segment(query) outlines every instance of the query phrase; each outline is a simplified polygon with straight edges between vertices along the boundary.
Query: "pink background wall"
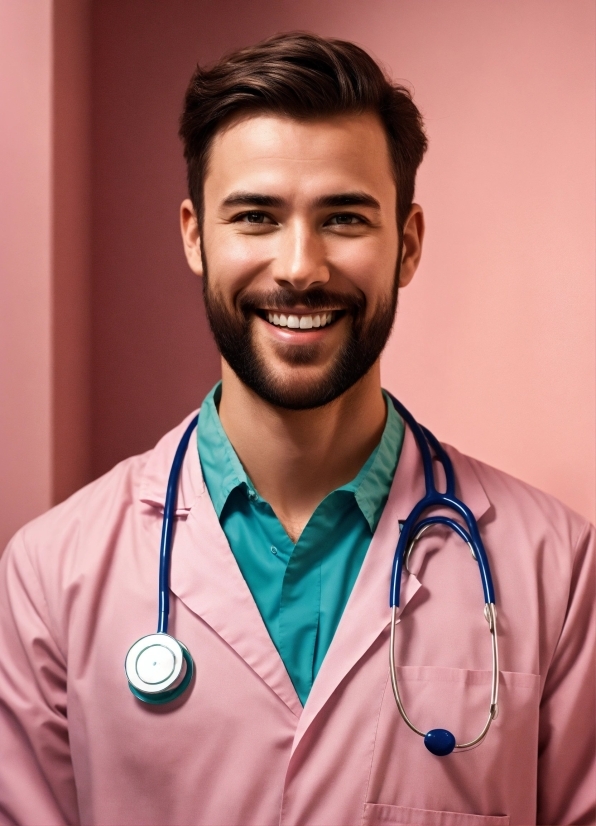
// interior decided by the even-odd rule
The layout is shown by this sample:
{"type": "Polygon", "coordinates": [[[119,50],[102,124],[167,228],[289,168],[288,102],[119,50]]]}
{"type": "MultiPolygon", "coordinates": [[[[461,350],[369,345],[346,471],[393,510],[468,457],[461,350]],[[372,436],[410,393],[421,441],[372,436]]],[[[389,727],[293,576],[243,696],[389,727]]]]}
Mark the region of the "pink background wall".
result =
{"type": "Polygon", "coordinates": [[[22,524],[51,505],[52,448],[51,427],[51,151],[51,2],[24,3],[0,0],[0,109],[2,121],[0,134],[0,546],[22,524]]]}
{"type": "Polygon", "coordinates": [[[428,230],[423,264],[413,284],[402,293],[396,330],[383,361],[384,382],[441,438],[551,492],[594,519],[594,4],[592,0],[449,0],[324,0],[218,0],[103,0],[91,4],[91,32],[86,26],[88,4],[67,0],[53,3],[57,28],[52,42],[48,21],[22,4],[0,0],[0,8],[9,21],[9,53],[1,49],[3,93],[9,94],[16,129],[0,166],[19,209],[10,208],[11,241],[2,249],[0,392],[0,444],[13,474],[1,475],[5,501],[22,504],[4,520],[11,527],[126,456],[149,447],[199,401],[218,375],[217,356],[206,327],[199,286],[184,264],[177,228],[178,203],[185,194],[184,169],[175,129],[183,92],[195,62],[213,61],[224,51],[283,30],[302,28],[357,41],[389,67],[394,77],[408,80],[426,117],[431,147],[421,170],[417,198],[426,210],[428,230]],[[30,245],[29,198],[36,198],[36,245],[30,245]],[[40,73],[45,81],[34,89],[42,103],[33,105],[23,92],[40,73]],[[60,39],[52,98],[48,74],[53,49],[60,39]],[[35,171],[25,161],[23,135],[34,147],[35,171]],[[49,177],[50,136],[59,176],[49,177]],[[55,112],[53,136],[43,115],[53,104],[55,112]]]}
{"type": "Polygon", "coordinates": [[[421,169],[417,197],[426,209],[428,231],[423,263],[412,286],[402,294],[402,306],[393,340],[384,360],[384,380],[408,401],[422,420],[459,448],[551,492],[595,519],[595,426],[594,161],[595,135],[594,2],[452,2],[444,3],[405,4],[397,44],[389,32],[374,43],[378,54],[415,83],[417,96],[427,116],[431,150],[421,169]]]}
{"type": "Polygon", "coordinates": [[[91,59],[90,0],[53,0],[53,201],[52,206],[53,252],[52,268],[53,272],[53,408],[52,421],[53,451],[52,476],[54,501],[60,501],[91,479],[91,336],[91,254],[91,145],[90,116],[92,105],[90,93],[91,59]]]}
{"type": "Polygon", "coordinates": [[[90,0],[37,0],[33,2],[0,1],[0,277],[0,551],[17,528],[88,481],[91,477],[90,398],[90,163],[89,113],[90,107],[90,0]]]}

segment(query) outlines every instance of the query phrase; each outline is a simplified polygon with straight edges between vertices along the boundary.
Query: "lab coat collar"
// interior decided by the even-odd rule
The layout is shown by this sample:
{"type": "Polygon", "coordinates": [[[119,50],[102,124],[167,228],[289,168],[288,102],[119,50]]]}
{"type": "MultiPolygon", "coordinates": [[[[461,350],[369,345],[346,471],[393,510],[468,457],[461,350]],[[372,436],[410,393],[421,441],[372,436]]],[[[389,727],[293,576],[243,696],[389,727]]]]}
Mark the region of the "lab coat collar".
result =
{"type": "MultiPolygon", "coordinates": [[[[182,423],[165,435],[149,453],[140,488],[140,501],[163,510],[168,479],[175,450],[184,431],[192,419],[199,411],[195,410],[184,419],[182,423]]],[[[421,461],[412,431],[406,426],[402,450],[392,487],[399,491],[395,504],[399,521],[405,520],[413,507],[424,494],[424,480],[421,461]]],[[[470,463],[454,448],[447,446],[447,450],[456,468],[457,493],[469,507],[478,521],[490,506],[487,496],[470,463]]],[[[196,446],[196,437],[192,435],[180,476],[177,500],[176,515],[182,515],[191,509],[198,496],[202,495],[206,490],[196,446]]],[[[444,477],[440,463],[434,461],[437,485],[443,485],[444,477]]]]}
{"type": "MultiPolygon", "coordinates": [[[[391,490],[396,490],[395,507],[399,521],[405,521],[416,503],[424,496],[425,488],[422,462],[413,432],[406,426],[403,447],[391,490]]],[[[480,519],[490,507],[490,501],[470,461],[452,446],[444,446],[454,466],[456,481],[456,494],[471,510],[476,520],[480,519]]],[[[438,459],[434,459],[433,464],[436,486],[438,490],[445,490],[445,478],[442,466],[438,459]]]]}
{"type": "MultiPolygon", "coordinates": [[[[179,442],[187,426],[199,411],[195,410],[184,419],[182,423],[165,435],[149,453],[140,485],[139,497],[142,502],[164,511],[166,489],[173,458],[179,442]]],[[[189,512],[196,500],[205,490],[196,443],[196,429],[190,440],[181,471],[177,494],[176,515],[183,515],[189,512]]]]}

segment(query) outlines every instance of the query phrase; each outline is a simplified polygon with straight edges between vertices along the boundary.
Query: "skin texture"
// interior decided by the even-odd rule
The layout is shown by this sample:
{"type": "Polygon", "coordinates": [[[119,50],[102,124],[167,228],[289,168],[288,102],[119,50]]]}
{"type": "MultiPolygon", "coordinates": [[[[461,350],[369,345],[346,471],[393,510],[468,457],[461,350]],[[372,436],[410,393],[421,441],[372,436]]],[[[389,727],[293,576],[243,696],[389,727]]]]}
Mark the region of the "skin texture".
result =
{"type": "MultiPolygon", "coordinates": [[[[396,217],[396,190],[386,138],[380,121],[373,114],[365,113],[304,122],[272,115],[241,116],[225,125],[214,137],[204,187],[205,210],[201,234],[191,201],[185,200],[181,207],[182,238],[189,266],[199,277],[204,275],[203,259],[208,263],[210,291],[234,313],[242,296],[271,296],[281,290],[291,290],[294,300],[289,312],[299,314],[310,312],[300,299],[312,289],[327,290],[335,296],[326,309],[341,310],[341,296],[365,298],[365,323],[382,303],[391,299],[400,245],[396,217]],[[358,192],[364,199],[347,196],[340,206],[328,198],[358,192]],[[246,197],[248,193],[276,200],[268,202],[246,197]]],[[[222,395],[219,412],[225,431],[258,491],[270,504],[291,538],[296,541],[318,503],[332,490],[352,479],[380,440],[387,414],[381,392],[379,359],[357,383],[329,404],[307,410],[291,410],[270,404],[252,391],[222,358],[222,395]]],[[[318,382],[324,382],[338,351],[349,332],[350,317],[346,315],[320,330],[296,331],[275,327],[253,312],[251,319],[252,342],[273,380],[299,394],[318,382]],[[309,354],[302,364],[294,349],[309,347],[309,354]]],[[[424,227],[422,209],[414,204],[405,222],[398,281],[401,288],[411,281],[420,259],[424,227]]]]}

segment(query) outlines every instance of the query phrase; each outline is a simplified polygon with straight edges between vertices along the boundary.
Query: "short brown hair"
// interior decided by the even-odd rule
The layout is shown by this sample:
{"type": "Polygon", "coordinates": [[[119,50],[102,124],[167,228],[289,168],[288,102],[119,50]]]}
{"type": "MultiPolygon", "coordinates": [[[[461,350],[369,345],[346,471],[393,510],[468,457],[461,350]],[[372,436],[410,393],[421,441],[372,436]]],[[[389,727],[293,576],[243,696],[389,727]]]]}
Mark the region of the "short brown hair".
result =
{"type": "Polygon", "coordinates": [[[325,38],[309,33],[295,32],[275,36],[253,46],[231,53],[209,68],[197,67],[186,92],[179,133],[183,141],[190,197],[200,220],[203,213],[203,185],[211,142],[218,128],[230,117],[241,112],[268,112],[299,119],[311,119],[342,114],[372,112],[378,115],[386,131],[392,158],[398,194],[396,207],[400,231],[412,205],[416,172],[427,146],[421,115],[406,88],[390,81],[375,61],[361,48],[350,42],[325,38]]]}

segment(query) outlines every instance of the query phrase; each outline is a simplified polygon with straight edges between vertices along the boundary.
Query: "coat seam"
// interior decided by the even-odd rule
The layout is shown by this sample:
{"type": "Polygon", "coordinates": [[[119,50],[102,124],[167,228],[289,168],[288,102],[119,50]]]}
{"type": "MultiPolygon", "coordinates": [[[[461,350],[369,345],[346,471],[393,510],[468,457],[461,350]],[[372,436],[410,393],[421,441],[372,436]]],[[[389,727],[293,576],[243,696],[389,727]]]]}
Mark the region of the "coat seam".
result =
{"type": "Polygon", "coordinates": [[[566,625],[570,607],[570,602],[572,598],[572,588],[574,573],[580,546],[589,533],[591,528],[591,523],[586,521],[576,540],[571,547],[570,561],[566,591],[566,600],[560,623],[556,639],[553,645],[548,663],[545,669],[541,687],[539,707],[541,707],[551,668],[557,654],[566,625]]]}
{"type": "Polygon", "coordinates": [[[382,692],[378,710],[371,752],[369,771],[366,786],[362,809],[361,826],[364,825],[365,809],[368,798],[372,774],[372,770],[374,759],[374,753],[375,753],[381,714],[384,698],[387,691],[387,687],[389,683],[389,674],[387,673],[384,687],[382,692]]]}
{"type": "Polygon", "coordinates": [[[42,604],[37,604],[36,606],[42,620],[53,642],[63,659],[64,666],[66,667],[68,658],[63,645],[59,643],[60,637],[52,620],[51,613],[39,572],[31,557],[29,548],[26,543],[24,534],[22,534],[21,539],[23,551],[23,557],[30,568],[35,586],[42,604]]]}

